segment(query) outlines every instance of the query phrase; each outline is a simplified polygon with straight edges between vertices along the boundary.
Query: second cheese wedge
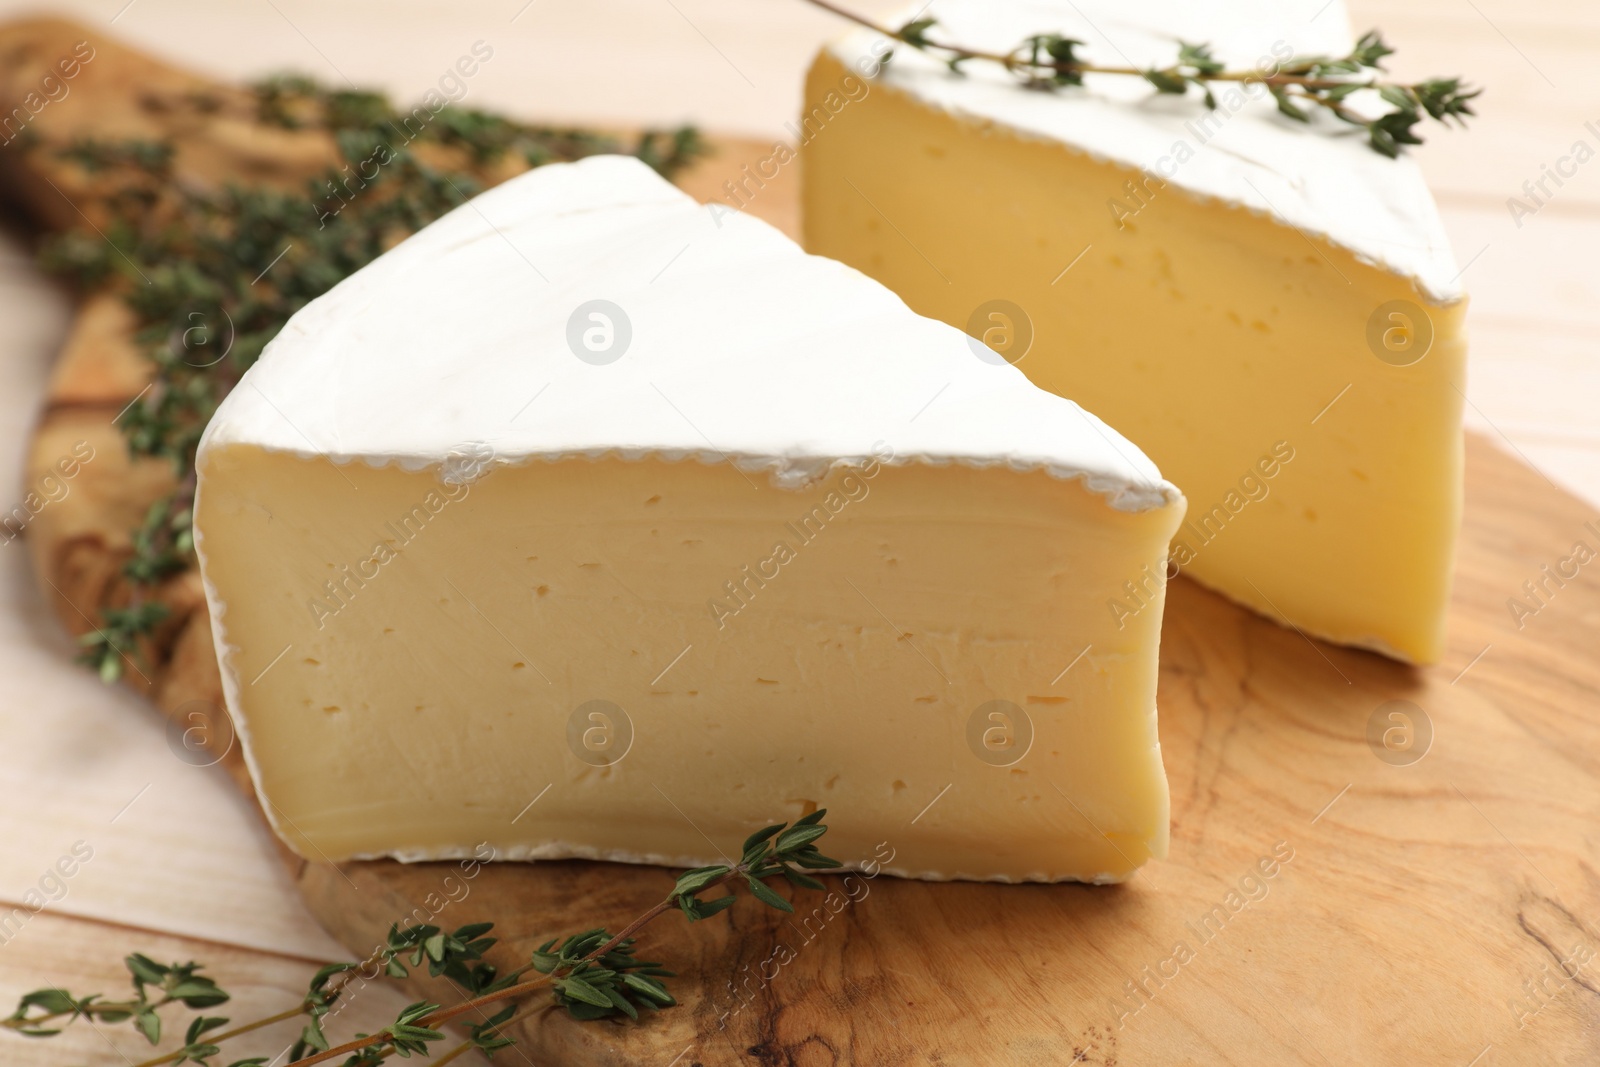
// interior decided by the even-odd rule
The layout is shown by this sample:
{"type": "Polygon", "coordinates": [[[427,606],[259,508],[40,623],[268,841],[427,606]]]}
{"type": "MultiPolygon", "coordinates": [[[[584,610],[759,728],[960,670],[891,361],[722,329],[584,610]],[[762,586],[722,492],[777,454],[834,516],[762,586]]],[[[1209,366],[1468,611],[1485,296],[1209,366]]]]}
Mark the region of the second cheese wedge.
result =
{"type": "MultiPolygon", "coordinates": [[[[1218,108],[1165,96],[1137,77],[1088,75],[1087,86],[1039,92],[993,64],[965,63],[960,72],[903,46],[874,78],[885,41],[862,31],[823,51],[810,73],[803,125],[804,223],[808,250],[852,264],[896,290],[912,308],[991,339],[1036,383],[1093,409],[1146,450],[1189,499],[1190,517],[1173,542],[1173,568],[1304,632],[1426,663],[1440,658],[1461,503],[1465,299],[1439,216],[1414,161],[1380,157],[1346,126],[1319,115],[1311,127],[1284,118],[1260,85],[1217,87],[1218,108]]],[[[930,37],[1003,53],[1031,34],[1059,32],[1083,41],[1085,56],[1118,66],[1166,67],[1182,40],[1211,43],[1231,70],[1267,70],[1292,54],[1344,55],[1351,43],[1341,3],[1320,6],[1310,23],[1284,5],[1153,0],[1135,5],[1075,0],[934,0],[916,13],[937,20],[930,37]]],[[[1138,590],[1101,605],[1118,618],[1140,607],[1138,590]]]]}
{"type": "Polygon", "coordinates": [[[1104,599],[1160,565],[1183,513],[1182,497],[1126,439],[849,268],[805,253],[765,224],[704,209],[633,160],[599,158],[530,171],[435,223],[295,316],[220,409],[199,451],[198,540],[226,689],[265,809],[287,844],[306,858],[443,858],[490,848],[498,858],[582,857],[681,865],[709,864],[758,827],[829,807],[831,854],[923,878],[1118,881],[1167,847],[1168,802],[1154,715],[1161,597],[1120,626],[1105,616],[1104,599]]]}

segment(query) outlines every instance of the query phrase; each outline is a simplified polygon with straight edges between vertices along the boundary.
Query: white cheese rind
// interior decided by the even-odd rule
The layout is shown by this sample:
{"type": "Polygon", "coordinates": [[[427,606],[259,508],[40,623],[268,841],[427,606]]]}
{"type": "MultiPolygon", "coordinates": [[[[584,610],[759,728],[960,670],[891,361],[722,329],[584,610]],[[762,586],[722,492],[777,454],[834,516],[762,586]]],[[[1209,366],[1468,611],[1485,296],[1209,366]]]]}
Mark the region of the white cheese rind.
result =
{"type": "Polygon", "coordinates": [[[1091,414],[1030,384],[1014,366],[981,358],[960,330],[910,314],[899,298],[849,267],[809,255],[764,222],[697,203],[632,158],[596,157],[581,162],[539,168],[491,190],[430,226],[295,315],[221,406],[199,449],[239,443],[343,462],[445,468],[476,456],[500,463],[611,455],[730,462],[746,470],[770,470],[777,485],[798,488],[837,466],[888,454],[891,462],[994,464],[1079,479],[1117,508],[1136,511],[1166,506],[1180,495],[1136,447],[1091,414]],[[569,320],[580,305],[597,298],[620,306],[633,335],[624,356],[604,366],[581,361],[568,344],[569,320]],[[496,306],[494,316],[464,309],[496,306]]]}
{"type": "MultiPolygon", "coordinates": [[[[899,45],[878,83],[970,121],[997,124],[1019,135],[1054,142],[1103,160],[1146,171],[1195,196],[1244,207],[1349,250],[1360,259],[1412,280],[1422,294],[1440,304],[1462,299],[1461,275],[1433,198],[1414,158],[1385,158],[1366,145],[1365,131],[1319,113],[1308,126],[1286,118],[1263,89],[1217,88],[1220,110],[1208,112],[1194,90],[1188,97],[1160,96],[1143,78],[1088,74],[1085,87],[1048,92],[1030,91],[994,63],[971,62],[957,76],[933,56],[899,45]]],[[[1291,55],[1344,55],[1353,40],[1343,0],[1292,2],[1154,0],[1133,4],[1090,0],[932,0],[882,22],[895,26],[912,16],[937,19],[931,38],[1004,53],[1032,34],[1058,32],[1085,42],[1080,54],[1099,64],[1159,69],[1175,62],[1179,41],[1209,44],[1230,69],[1262,69],[1291,55]]],[[[873,71],[887,44],[877,33],[860,30],[836,42],[829,51],[850,70],[873,71]]],[[[1368,105],[1359,94],[1349,102],[1358,110],[1368,105]]]]}

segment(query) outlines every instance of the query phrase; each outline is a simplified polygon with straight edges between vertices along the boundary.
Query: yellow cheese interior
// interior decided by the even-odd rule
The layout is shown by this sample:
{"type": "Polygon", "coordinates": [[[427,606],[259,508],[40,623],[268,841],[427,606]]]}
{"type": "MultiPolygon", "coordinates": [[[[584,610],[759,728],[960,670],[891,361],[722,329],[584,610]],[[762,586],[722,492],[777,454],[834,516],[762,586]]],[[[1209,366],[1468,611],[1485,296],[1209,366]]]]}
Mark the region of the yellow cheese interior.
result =
{"type": "MultiPolygon", "coordinates": [[[[1049,142],[958,119],[882,83],[842,108],[826,106],[846,72],[824,52],[808,77],[803,213],[807,250],[842,260],[890,286],[916,311],[1014,346],[1007,354],[1038,385],[1075,400],[1130,438],[1185,492],[1190,516],[1172,544],[1174,565],[1225,595],[1313,634],[1429,663],[1439,658],[1460,507],[1464,304],[1432,305],[1408,282],[1295,229],[1049,142]],[[1431,348],[1405,367],[1425,330],[1388,316],[1394,311],[1431,326],[1431,348]],[[1375,316],[1389,333],[1380,359],[1367,338],[1375,316]],[[1000,299],[1023,313],[979,311],[1000,299]]],[[[1138,605],[1126,596],[1101,608],[1120,616],[1138,605]]]]}
{"type": "Polygon", "coordinates": [[[892,853],[891,871],[929,877],[1117,880],[1166,847],[1169,807],[1154,718],[1161,589],[1146,610],[1118,626],[1103,605],[1126,580],[1159,571],[1183,503],[1140,513],[1119,512],[1077,482],[1001,468],[914,465],[841,470],[807,489],[784,490],[726,464],[578,459],[498,468],[470,486],[443,485],[433,472],[301,458],[233,444],[204,454],[197,518],[206,576],[213,587],[233,705],[266,809],[289,845],[306,858],[452,855],[486,842],[502,857],[573,855],[685,865],[717,861],[757,827],[832,808],[826,852],[850,863],[892,853]],[[982,722],[972,743],[974,712],[996,700],[1022,710],[982,722]]]}

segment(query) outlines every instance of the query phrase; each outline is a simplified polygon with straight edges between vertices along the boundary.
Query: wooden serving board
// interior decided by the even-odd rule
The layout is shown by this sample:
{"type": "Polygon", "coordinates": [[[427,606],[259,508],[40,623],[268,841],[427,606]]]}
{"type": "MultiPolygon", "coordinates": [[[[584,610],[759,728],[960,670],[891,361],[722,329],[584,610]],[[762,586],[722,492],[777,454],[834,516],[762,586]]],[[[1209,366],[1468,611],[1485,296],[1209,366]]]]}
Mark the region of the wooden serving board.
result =
{"type": "MultiPolygon", "coordinates": [[[[934,884],[865,877],[829,878],[832,894],[804,894],[792,919],[748,902],[695,928],[670,914],[644,932],[648,955],[674,965],[681,1006],[636,1024],[580,1024],[553,1010],[531,1014],[518,1035],[528,1062],[576,1067],[725,1065],[1360,1064],[1594,1064],[1600,1061],[1600,574],[1584,568],[1519,628],[1506,603],[1582,542],[1600,549],[1597,514],[1477,436],[1468,438],[1466,509],[1445,664],[1425,671],[1303,638],[1180,578],[1168,592],[1159,699],[1162,742],[1173,798],[1172,854],[1119,887],[934,884]]],[[[302,893],[323,924],[356,955],[365,955],[392,923],[496,921],[507,962],[551,936],[625,923],[666,893],[670,871],[583,862],[490,865],[308,864],[284,853],[302,893]]],[[[145,503],[165,490],[161,468],[128,461],[110,419],[145,381],[118,303],[104,298],[84,305],[34,440],[35,473],[83,438],[98,449],[73,493],[28,531],[47,591],[70,629],[83,632],[94,607],[115,594],[115,569],[145,503]]],[[[129,678],[171,715],[221,703],[202,602],[190,578],[166,591],[177,615],[148,678],[129,678]]],[[[719,155],[683,179],[704,200],[772,147],[724,140],[719,155]]],[[[748,210],[795,234],[797,177],[791,165],[756,193],[748,210]]],[[[147,86],[154,75],[115,53],[100,67],[147,86]]],[[[460,992],[424,980],[414,992],[449,1005],[460,992]]],[[[919,832],[910,825],[882,829],[889,848],[919,832]]],[[[235,747],[220,761],[246,789],[235,747]]]]}

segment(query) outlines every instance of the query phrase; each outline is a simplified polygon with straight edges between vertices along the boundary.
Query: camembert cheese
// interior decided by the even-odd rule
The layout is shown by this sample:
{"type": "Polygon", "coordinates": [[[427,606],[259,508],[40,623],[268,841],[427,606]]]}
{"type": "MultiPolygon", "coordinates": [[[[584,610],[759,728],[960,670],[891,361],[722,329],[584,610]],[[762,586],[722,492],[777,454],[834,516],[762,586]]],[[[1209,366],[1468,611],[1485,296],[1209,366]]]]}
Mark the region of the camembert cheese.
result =
{"type": "MultiPolygon", "coordinates": [[[[1032,380],[1097,412],[1144,449],[1187,496],[1190,515],[1172,543],[1171,568],[1305,632],[1426,663],[1440,658],[1461,498],[1465,299],[1436,208],[1413,161],[1386,159],[1365,146],[1362,132],[1319,114],[1310,127],[1281,116],[1261,85],[1219,87],[1213,112],[1198,97],[1161,97],[1141,78],[1089,74],[1086,87],[1050,92],[1026,88],[995,64],[969,62],[955,75],[939,60],[900,45],[880,71],[886,40],[863,30],[824,50],[810,72],[801,129],[806,246],[880,279],[918,311],[995,340],[1032,380]]],[[[1292,55],[1345,55],[1352,42],[1342,4],[1152,1],[1132,5],[1078,0],[934,0],[917,12],[937,22],[929,37],[1004,53],[1032,34],[1056,32],[1082,40],[1082,55],[1113,66],[1167,67],[1182,41],[1209,42],[1230,68],[1269,71],[1292,55]]],[[[1108,617],[1132,618],[1142,598],[1124,594],[1101,604],[1108,617]]]]}
{"type": "Polygon", "coordinates": [[[754,828],[829,807],[829,854],[924,878],[1118,881],[1167,847],[1168,801],[1154,714],[1162,597],[1127,620],[1108,618],[1104,601],[1163,562],[1185,501],[1127,439],[949,326],[914,314],[890,291],[840,263],[810,256],[763,222],[698,205],[634,160],[600,157],[537,169],[474,199],[359,272],[295,316],[222,405],[200,445],[197,538],[228,700],[265,810],[285,842],[305,858],[448,858],[491,849],[498,858],[582,857],[679,865],[717,862],[754,828]]]}

